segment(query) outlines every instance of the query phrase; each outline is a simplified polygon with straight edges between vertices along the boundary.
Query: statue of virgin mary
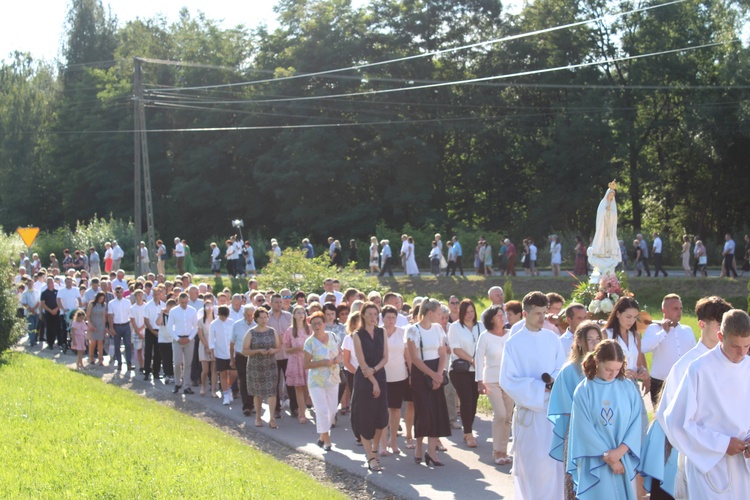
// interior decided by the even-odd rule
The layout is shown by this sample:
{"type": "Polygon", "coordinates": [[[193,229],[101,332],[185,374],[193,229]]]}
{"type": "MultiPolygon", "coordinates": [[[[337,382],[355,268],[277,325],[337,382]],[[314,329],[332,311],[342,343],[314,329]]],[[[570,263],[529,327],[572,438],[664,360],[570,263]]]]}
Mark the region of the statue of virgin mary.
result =
{"type": "Polygon", "coordinates": [[[600,275],[613,274],[615,268],[622,260],[617,234],[617,209],[615,196],[617,185],[614,180],[609,185],[604,197],[601,201],[597,210],[595,235],[592,244],[587,251],[589,262],[595,267],[592,276],[592,283],[595,276],[597,280],[600,275]]]}

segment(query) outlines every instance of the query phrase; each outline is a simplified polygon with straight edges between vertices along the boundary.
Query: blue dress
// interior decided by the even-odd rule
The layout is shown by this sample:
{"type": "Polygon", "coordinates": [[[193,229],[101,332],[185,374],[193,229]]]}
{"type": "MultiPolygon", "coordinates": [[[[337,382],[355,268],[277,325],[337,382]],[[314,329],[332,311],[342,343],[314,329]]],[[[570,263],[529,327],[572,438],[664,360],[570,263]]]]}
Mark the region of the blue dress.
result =
{"type": "Polygon", "coordinates": [[[677,449],[672,448],[668,457],[666,457],[665,445],[667,441],[665,434],[659,422],[655,419],[649,429],[642,447],[641,458],[641,462],[636,470],[644,477],[644,488],[651,493],[652,489],[652,480],[658,481],[662,490],[674,497],[675,480],[677,472],[677,461],[679,453],[677,449]]]}
{"type": "Polygon", "coordinates": [[[571,415],[567,471],[571,473],[577,488],[577,497],[582,500],[612,498],[635,500],[636,496],[631,482],[635,475],[641,449],[641,398],[636,386],[628,379],[617,379],[607,382],[597,377],[592,380],[585,379],[575,390],[571,415]],[[615,475],[609,465],[604,462],[602,454],[624,443],[630,449],[621,459],[625,470],[624,474],[615,475]]]}
{"type": "Polygon", "coordinates": [[[583,372],[580,364],[568,362],[562,369],[552,389],[550,396],[548,412],[548,419],[553,425],[553,435],[550,452],[550,456],[557,461],[564,462],[563,454],[564,442],[568,434],[568,428],[570,420],[570,414],[572,410],[573,395],[576,388],[584,378],[583,372]]]}

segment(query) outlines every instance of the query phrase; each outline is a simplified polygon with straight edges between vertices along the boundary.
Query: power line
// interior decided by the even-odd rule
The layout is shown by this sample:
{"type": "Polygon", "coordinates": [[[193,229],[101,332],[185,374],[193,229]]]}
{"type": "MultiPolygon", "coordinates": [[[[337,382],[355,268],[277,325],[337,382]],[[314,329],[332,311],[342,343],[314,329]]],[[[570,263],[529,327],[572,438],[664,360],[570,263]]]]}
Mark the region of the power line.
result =
{"type": "Polygon", "coordinates": [[[389,89],[374,90],[340,94],[334,94],[266,99],[235,100],[229,101],[218,101],[202,100],[204,104],[266,103],[308,101],[317,100],[332,99],[344,97],[365,96],[388,93],[439,88],[447,86],[462,85],[519,77],[550,73],[562,70],[570,70],[634,60],[696,50],[740,41],[734,39],[726,42],[714,42],[702,45],[642,54],[612,58],[542,69],[525,71],[515,73],[436,83],[406,87],[400,87],[389,89]]]}
{"type": "MultiPolygon", "coordinates": [[[[674,0],[666,3],[633,9],[616,14],[605,15],[586,20],[533,31],[465,45],[457,47],[397,58],[378,62],[355,65],[347,67],[289,76],[285,77],[234,83],[211,85],[206,86],[178,87],[171,89],[175,91],[225,88],[275,82],[326,75],[340,72],[357,70],[428,57],[480,47],[484,47],[500,43],[584,25],[608,19],[615,19],[619,17],[681,3],[688,0],[674,0]]],[[[146,62],[179,65],[191,65],[196,63],[181,63],[174,61],[164,61],[153,59],[141,59],[146,62]]],[[[228,69],[230,68],[218,66],[217,69],[228,69]]],[[[212,67],[204,65],[195,65],[199,67],[212,67]]]]}

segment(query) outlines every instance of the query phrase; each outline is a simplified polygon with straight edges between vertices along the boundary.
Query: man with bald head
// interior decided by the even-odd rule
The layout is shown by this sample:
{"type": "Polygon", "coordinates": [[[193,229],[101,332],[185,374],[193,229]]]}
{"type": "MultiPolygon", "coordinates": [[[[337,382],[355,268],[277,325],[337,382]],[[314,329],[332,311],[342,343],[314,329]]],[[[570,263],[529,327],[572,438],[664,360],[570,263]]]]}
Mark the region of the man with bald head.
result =
{"type": "Polygon", "coordinates": [[[491,303],[489,307],[481,314],[480,321],[484,321],[485,314],[487,313],[492,306],[498,306],[504,309],[504,292],[502,288],[498,286],[492,286],[488,291],[488,297],[491,303]]]}

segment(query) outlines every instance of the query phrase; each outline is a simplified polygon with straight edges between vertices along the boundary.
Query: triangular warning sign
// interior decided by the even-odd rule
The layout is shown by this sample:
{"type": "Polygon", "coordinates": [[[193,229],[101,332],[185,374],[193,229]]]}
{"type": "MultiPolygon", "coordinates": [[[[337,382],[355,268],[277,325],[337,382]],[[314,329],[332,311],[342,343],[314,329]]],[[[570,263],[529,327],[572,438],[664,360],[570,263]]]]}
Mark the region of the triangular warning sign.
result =
{"type": "Polygon", "coordinates": [[[38,227],[29,227],[23,228],[19,227],[16,231],[20,236],[27,247],[31,247],[37,236],[40,230],[38,227]]]}

